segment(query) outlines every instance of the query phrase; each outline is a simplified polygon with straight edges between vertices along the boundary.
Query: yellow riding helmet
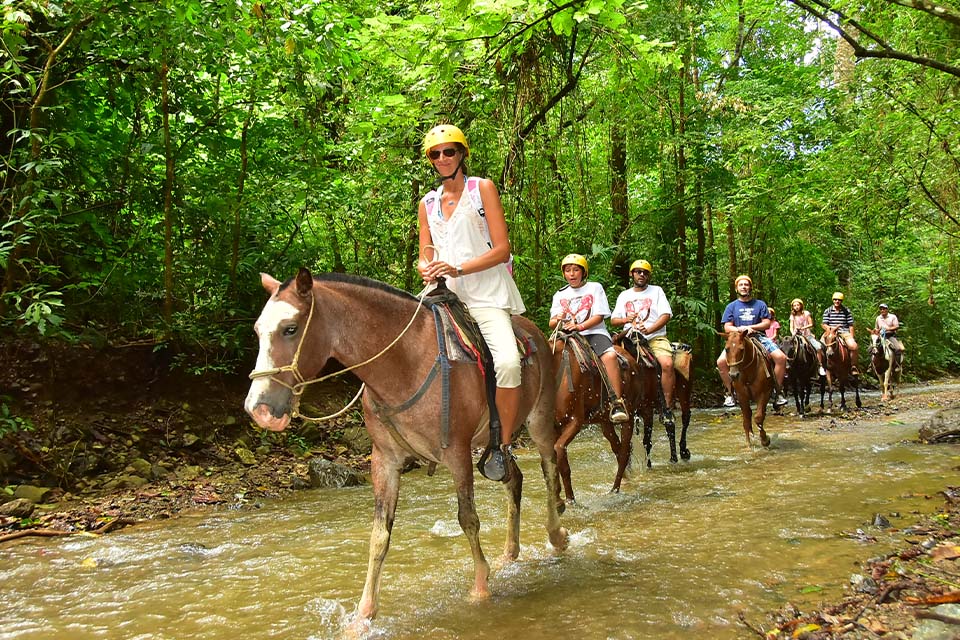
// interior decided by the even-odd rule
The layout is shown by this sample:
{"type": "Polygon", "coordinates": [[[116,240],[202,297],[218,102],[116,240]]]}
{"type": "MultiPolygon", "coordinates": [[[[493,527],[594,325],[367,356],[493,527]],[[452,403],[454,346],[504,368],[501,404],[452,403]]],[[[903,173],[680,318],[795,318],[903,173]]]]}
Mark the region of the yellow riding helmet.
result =
{"type": "Polygon", "coordinates": [[[652,273],[652,265],[647,261],[642,259],[638,259],[633,262],[630,266],[629,272],[632,273],[634,270],[639,269],[645,270],[650,273],[652,273]]]}
{"type": "Polygon", "coordinates": [[[791,309],[794,304],[798,303],[800,304],[800,308],[802,309],[806,306],[805,305],[803,300],[799,298],[796,298],[791,301],[791,309]]]}
{"type": "Polygon", "coordinates": [[[844,298],[844,296],[842,292],[834,292],[832,298],[834,299],[838,299],[842,301],[844,298]]]}
{"type": "Polygon", "coordinates": [[[738,275],[734,282],[734,285],[737,286],[741,280],[746,280],[751,286],[752,287],[753,285],[752,280],[749,275],[742,274],[744,275],[738,275]]]}
{"type": "Polygon", "coordinates": [[[426,156],[431,148],[444,143],[453,142],[462,144],[465,150],[465,157],[469,157],[469,146],[465,136],[459,128],[453,125],[447,124],[436,126],[427,133],[423,139],[422,150],[426,156]]]}
{"type": "Polygon", "coordinates": [[[589,267],[587,259],[583,255],[577,254],[568,254],[561,262],[561,270],[567,265],[577,265],[584,269],[584,279],[586,278],[589,272],[589,267]]]}

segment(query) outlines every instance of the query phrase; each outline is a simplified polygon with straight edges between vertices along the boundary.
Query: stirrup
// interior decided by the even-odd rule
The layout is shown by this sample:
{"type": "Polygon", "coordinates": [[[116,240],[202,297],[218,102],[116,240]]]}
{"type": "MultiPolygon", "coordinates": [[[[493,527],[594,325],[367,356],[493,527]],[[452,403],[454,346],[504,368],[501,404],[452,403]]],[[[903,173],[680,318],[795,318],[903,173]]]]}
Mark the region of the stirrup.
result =
{"type": "Polygon", "coordinates": [[[610,415],[609,416],[611,421],[617,423],[629,422],[629,416],[627,413],[622,399],[618,398],[611,403],[610,415]]]}
{"type": "Polygon", "coordinates": [[[509,452],[508,445],[503,445],[500,447],[493,447],[488,445],[477,463],[477,468],[481,475],[490,480],[500,482],[506,482],[509,478],[507,462],[507,456],[513,458],[513,454],[509,452]]]}

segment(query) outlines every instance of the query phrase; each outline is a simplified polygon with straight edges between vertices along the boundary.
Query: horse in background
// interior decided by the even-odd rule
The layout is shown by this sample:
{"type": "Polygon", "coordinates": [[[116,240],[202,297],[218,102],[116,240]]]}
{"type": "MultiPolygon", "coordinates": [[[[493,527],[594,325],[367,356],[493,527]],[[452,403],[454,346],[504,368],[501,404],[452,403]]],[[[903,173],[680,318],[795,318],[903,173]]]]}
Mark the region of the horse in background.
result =
{"type": "Polygon", "coordinates": [[[816,351],[806,338],[798,331],[780,341],[780,346],[787,358],[788,363],[785,382],[785,386],[792,390],[798,417],[803,418],[810,409],[810,400],[814,378],[819,380],[822,396],[825,381],[823,376],[818,375],[819,364],[816,351]]]}
{"type": "Polygon", "coordinates": [[[763,426],[766,413],[766,406],[773,392],[774,386],[774,377],[773,368],[766,356],[765,350],[757,341],[749,337],[746,332],[730,331],[726,335],[725,351],[730,374],[738,403],[741,409],[743,427],[748,447],[752,446],[751,438],[754,423],[756,424],[762,446],[769,446],[770,440],[763,426]],[[756,402],[756,412],[751,408],[751,401],[756,402]]]}
{"type": "MultiPolygon", "coordinates": [[[[681,432],[679,442],[679,457],[688,461],[692,456],[687,446],[687,436],[691,415],[692,375],[692,353],[689,346],[673,342],[673,362],[675,375],[674,392],[674,404],[679,406],[681,414],[681,432]]],[[[641,334],[632,332],[620,332],[614,339],[615,344],[620,344],[629,354],[635,358],[646,373],[653,373],[656,379],[658,364],[654,355],[646,347],[646,340],[641,334]]],[[[661,417],[670,447],[670,462],[674,463],[678,462],[678,447],[675,424],[663,419],[665,410],[675,408],[665,406],[662,390],[658,385],[656,397],[643,396],[645,402],[655,403],[661,417]]],[[[652,407],[651,411],[634,414],[636,426],[635,432],[639,433],[640,417],[643,423],[643,441],[647,469],[652,467],[651,455],[653,430],[652,407]]]]}
{"type": "MultiPolygon", "coordinates": [[[[414,296],[377,281],[341,274],[326,274],[316,279],[302,267],[294,279],[282,283],[263,273],[260,278],[269,298],[255,325],[261,347],[244,407],[260,427],[280,432],[298,412],[301,393],[331,358],[351,369],[365,385],[362,396],[364,421],[372,442],[371,469],[374,503],[366,581],[357,610],[357,625],[376,617],[384,562],[389,547],[403,469],[411,461],[418,460],[433,468],[439,463],[449,468],[457,494],[458,520],[471,550],[474,567],[473,597],[489,598],[489,566],[480,546],[480,525],[474,502],[473,449],[486,446],[490,439],[489,411],[483,374],[475,362],[449,361],[440,337],[446,335],[437,305],[429,308],[414,296]]],[[[561,508],[555,449],[553,367],[548,344],[539,329],[525,317],[513,317],[514,328],[532,344],[522,375],[519,421],[527,420],[527,430],[538,452],[546,485],[547,529],[551,545],[558,551],[566,548],[569,534],[559,525],[561,508]]],[[[504,557],[510,561],[519,555],[520,512],[523,475],[511,457],[504,485],[508,501],[504,557]]]]}
{"type": "MultiPolygon", "coordinates": [[[[836,327],[828,327],[825,331],[821,340],[824,345],[826,353],[827,384],[825,386],[829,393],[829,407],[833,408],[833,383],[836,383],[841,398],[840,409],[846,411],[845,391],[848,385],[854,389],[856,408],[862,408],[858,377],[852,374],[854,364],[849,350],[836,327]]],[[[824,408],[824,388],[821,386],[821,412],[824,408]]]]}
{"type": "Polygon", "coordinates": [[[893,349],[890,339],[882,332],[871,328],[871,345],[869,350],[871,367],[879,382],[881,389],[881,403],[894,397],[895,391],[899,384],[902,370],[903,352],[893,349]]]}
{"type": "MultiPolygon", "coordinates": [[[[630,421],[619,424],[610,421],[608,409],[609,394],[606,390],[602,370],[603,366],[595,356],[590,345],[577,334],[560,331],[550,341],[556,378],[555,421],[558,430],[555,447],[559,474],[567,502],[575,503],[567,448],[585,424],[598,424],[617,459],[617,470],[610,493],[619,493],[622,480],[629,466],[631,450],[629,445],[634,428],[630,421]]],[[[657,377],[645,374],[634,358],[617,345],[616,350],[621,364],[622,396],[628,413],[652,423],[653,401],[645,398],[655,398],[657,377]]]]}

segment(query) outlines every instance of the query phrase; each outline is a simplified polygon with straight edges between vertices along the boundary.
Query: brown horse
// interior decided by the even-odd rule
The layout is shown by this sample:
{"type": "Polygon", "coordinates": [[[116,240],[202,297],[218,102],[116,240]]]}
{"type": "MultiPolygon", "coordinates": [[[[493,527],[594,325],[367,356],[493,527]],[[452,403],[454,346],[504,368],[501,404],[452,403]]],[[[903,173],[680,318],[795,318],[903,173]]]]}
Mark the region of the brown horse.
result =
{"type": "Polygon", "coordinates": [[[890,339],[875,329],[872,328],[870,354],[871,368],[878,379],[881,389],[881,402],[892,399],[899,384],[902,370],[903,353],[893,348],[890,339]]]}
{"type": "MultiPolygon", "coordinates": [[[[681,412],[681,432],[679,444],[679,455],[684,460],[689,460],[691,456],[686,440],[691,416],[692,370],[692,356],[689,346],[674,343],[673,361],[674,369],[674,404],[678,404],[681,412]]],[[[669,408],[672,413],[673,407],[661,406],[661,397],[658,390],[656,397],[645,393],[643,401],[651,404],[651,412],[641,412],[640,415],[635,414],[635,422],[638,417],[643,417],[643,441],[646,457],[646,467],[652,468],[651,456],[653,428],[652,411],[654,403],[661,414],[661,420],[668,438],[670,449],[670,462],[678,463],[677,450],[676,427],[672,420],[665,420],[664,411],[669,408]]],[[[650,366],[640,365],[645,375],[650,375],[656,379],[655,356],[649,351],[641,356],[640,349],[646,348],[646,341],[644,337],[634,333],[621,332],[615,339],[615,343],[621,344],[630,355],[643,357],[643,362],[649,362],[650,366]]]]}
{"type": "MultiPolygon", "coordinates": [[[[560,332],[551,342],[554,367],[557,379],[555,418],[558,434],[555,446],[559,472],[567,502],[575,502],[567,448],[585,424],[599,424],[617,459],[617,470],[611,492],[618,492],[630,458],[630,442],[633,426],[629,421],[618,425],[610,420],[607,403],[609,396],[605,390],[599,367],[595,364],[588,364],[586,372],[581,370],[580,361],[592,361],[589,345],[577,343],[576,335],[560,332]]],[[[639,412],[652,423],[653,401],[644,402],[644,397],[656,398],[656,376],[645,375],[635,360],[620,347],[615,347],[622,363],[622,396],[628,412],[635,415],[639,412]]]]}
{"type": "MultiPolygon", "coordinates": [[[[390,543],[402,469],[410,460],[446,465],[452,476],[458,497],[458,519],[471,548],[475,572],[472,596],[488,598],[489,566],[480,547],[480,525],[474,502],[472,449],[486,445],[489,439],[489,413],[481,371],[471,362],[448,362],[437,354],[441,351],[433,315],[410,294],[369,279],[332,273],[315,279],[303,268],[294,279],[283,284],[263,273],[260,278],[270,297],[255,325],[261,346],[245,408],[261,428],[283,430],[297,413],[301,392],[330,358],[338,360],[364,382],[363,409],[365,424],[372,441],[371,474],[375,503],[366,580],[358,607],[356,625],[373,618],[377,613],[383,563],[390,543]]],[[[558,521],[561,508],[554,447],[552,364],[548,345],[536,326],[524,318],[514,317],[514,325],[532,340],[534,351],[523,371],[520,414],[538,451],[547,488],[547,529],[551,545],[558,550],[565,549],[569,537],[558,521]]],[[[505,486],[508,497],[506,559],[518,557],[522,475],[512,458],[505,486]]]]}
{"type": "MultiPolygon", "coordinates": [[[[859,378],[852,373],[854,364],[852,360],[850,351],[841,337],[836,327],[828,327],[821,338],[825,348],[828,374],[826,388],[829,394],[829,407],[833,408],[833,383],[837,385],[841,397],[840,410],[846,410],[845,391],[848,385],[854,389],[857,409],[862,407],[861,399],[859,393],[859,378]]],[[[824,408],[824,390],[821,386],[821,412],[824,408]]]]}
{"type": "Polygon", "coordinates": [[[744,431],[748,447],[751,446],[752,423],[756,422],[761,443],[765,447],[769,446],[770,440],[763,427],[766,411],[766,405],[772,394],[774,386],[774,375],[763,348],[759,345],[744,332],[730,331],[727,335],[725,349],[731,377],[741,411],[744,431]],[[752,410],[751,401],[756,402],[756,413],[752,410]]]}

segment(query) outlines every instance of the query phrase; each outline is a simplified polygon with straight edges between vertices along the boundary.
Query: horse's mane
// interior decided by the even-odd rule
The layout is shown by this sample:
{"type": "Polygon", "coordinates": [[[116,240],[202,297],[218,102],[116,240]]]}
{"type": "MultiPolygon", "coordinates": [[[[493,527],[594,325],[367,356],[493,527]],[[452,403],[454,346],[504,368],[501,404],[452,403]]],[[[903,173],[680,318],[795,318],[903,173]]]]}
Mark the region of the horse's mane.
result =
{"type": "MultiPolygon", "coordinates": [[[[380,281],[365,277],[351,274],[330,272],[312,276],[315,281],[319,282],[342,283],[382,291],[394,296],[407,300],[416,301],[417,297],[407,292],[380,281]]],[[[279,289],[281,291],[294,281],[294,278],[290,278],[281,285],[279,289]]]]}

